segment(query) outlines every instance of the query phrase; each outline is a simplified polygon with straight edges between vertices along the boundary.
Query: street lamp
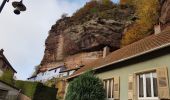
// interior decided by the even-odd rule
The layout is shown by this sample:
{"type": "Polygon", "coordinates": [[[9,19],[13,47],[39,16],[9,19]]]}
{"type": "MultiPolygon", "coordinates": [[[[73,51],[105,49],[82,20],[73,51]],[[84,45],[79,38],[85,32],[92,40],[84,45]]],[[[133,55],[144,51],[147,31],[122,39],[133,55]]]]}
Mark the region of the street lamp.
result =
{"type": "Polygon", "coordinates": [[[20,11],[26,11],[26,7],[25,6],[22,2],[22,0],[19,2],[16,1],[12,3],[12,6],[15,8],[14,13],[18,15],[20,14],[20,11]]]}
{"type": "MultiPolygon", "coordinates": [[[[16,1],[12,2],[12,6],[15,8],[14,13],[17,15],[19,15],[21,11],[26,11],[26,8],[22,1],[22,0],[20,2],[16,1]]],[[[7,2],[9,2],[9,0],[3,0],[3,1],[0,7],[0,14],[2,10],[6,3],[7,2]]]]}

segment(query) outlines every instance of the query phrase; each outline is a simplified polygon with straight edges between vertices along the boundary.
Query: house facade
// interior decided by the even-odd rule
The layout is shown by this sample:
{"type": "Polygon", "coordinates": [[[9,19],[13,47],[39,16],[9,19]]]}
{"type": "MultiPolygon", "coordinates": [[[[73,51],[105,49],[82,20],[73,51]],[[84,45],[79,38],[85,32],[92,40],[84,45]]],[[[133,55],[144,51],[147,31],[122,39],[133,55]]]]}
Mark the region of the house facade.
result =
{"type": "Polygon", "coordinates": [[[11,85],[0,80],[0,100],[17,100],[19,93],[20,89],[17,88],[11,85]]]}
{"type": "Polygon", "coordinates": [[[84,73],[89,69],[91,69],[95,71],[95,75],[100,78],[103,82],[104,87],[107,95],[107,100],[170,100],[170,93],[169,95],[170,85],[169,81],[170,79],[170,29],[167,29],[158,34],[154,34],[136,42],[115,51],[111,53],[107,56],[104,58],[97,60],[90,64],[86,65],[85,66],[81,68],[68,78],[67,77],[68,82],[72,81],[74,78],[84,73]]]}

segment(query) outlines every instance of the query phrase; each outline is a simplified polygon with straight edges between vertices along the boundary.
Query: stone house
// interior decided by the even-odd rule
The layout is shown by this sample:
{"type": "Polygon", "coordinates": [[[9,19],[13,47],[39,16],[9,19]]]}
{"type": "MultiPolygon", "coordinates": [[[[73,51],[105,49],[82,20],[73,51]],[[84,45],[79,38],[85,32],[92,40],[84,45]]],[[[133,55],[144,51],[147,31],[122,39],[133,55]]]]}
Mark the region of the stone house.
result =
{"type": "Polygon", "coordinates": [[[154,34],[136,42],[115,51],[111,53],[104,58],[99,59],[91,63],[86,65],[75,72],[74,74],[67,78],[68,84],[75,78],[84,73],[89,69],[91,69],[95,71],[95,75],[101,79],[102,80],[103,80],[104,87],[106,91],[107,96],[107,100],[170,100],[170,93],[169,95],[170,85],[169,81],[170,79],[170,29],[167,29],[157,34],[154,34]]]}
{"type": "MultiPolygon", "coordinates": [[[[0,100],[16,100],[19,94],[19,89],[10,84],[5,82],[1,80],[0,81],[0,100]]],[[[2,48],[0,51],[0,77],[4,74],[6,70],[10,70],[12,73],[14,77],[15,72],[16,73],[17,73],[16,71],[11,65],[3,53],[4,50],[2,48]]]]}
{"type": "Polygon", "coordinates": [[[17,97],[18,99],[20,89],[17,88],[7,83],[0,80],[0,100],[17,100],[17,97]]]}
{"type": "Polygon", "coordinates": [[[10,70],[13,74],[13,75],[18,72],[16,72],[16,71],[11,65],[7,59],[4,55],[3,53],[4,51],[2,48],[0,51],[0,77],[2,75],[5,70],[10,70]]]}

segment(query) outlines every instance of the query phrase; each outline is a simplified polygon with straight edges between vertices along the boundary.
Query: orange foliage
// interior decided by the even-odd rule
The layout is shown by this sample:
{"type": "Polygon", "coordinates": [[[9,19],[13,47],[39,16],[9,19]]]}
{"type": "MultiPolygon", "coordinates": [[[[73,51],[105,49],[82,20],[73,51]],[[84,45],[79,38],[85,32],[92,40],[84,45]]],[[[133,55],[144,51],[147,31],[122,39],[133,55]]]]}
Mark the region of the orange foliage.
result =
{"type": "Polygon", "coordinates": [[[120,0],[120,4],[126,4],[127,2],[127,0],[120,0]]]}
{"type": "Polygon", "coordinates": [[[135,5],[136,11],[136,15],[137,15],[139,19],[135,21],[135,23],[127,28],[127,30],[124,34],[122,41],[122,46],[125,46],[141,39],[149,35],[153,31],[153,27],[155,23],[156,24],[158,20],[159,16],[159,11],[158,13],[159,8],[159,4],[158,0],[134,0],[133,3],[134,7],[135,5]]]}

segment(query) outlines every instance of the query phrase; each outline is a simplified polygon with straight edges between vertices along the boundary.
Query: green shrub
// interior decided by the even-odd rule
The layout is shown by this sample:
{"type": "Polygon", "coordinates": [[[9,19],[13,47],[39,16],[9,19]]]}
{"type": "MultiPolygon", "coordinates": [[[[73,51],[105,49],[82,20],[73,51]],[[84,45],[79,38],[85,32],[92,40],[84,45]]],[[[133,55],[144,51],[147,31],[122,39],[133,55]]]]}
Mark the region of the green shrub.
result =
{"type": "Polygon", "coordinates": [[[102,81],[98,78],[94,76],[92,72],[88,72],[84,74],[73,80],[69,85],[68,90],[66,95],[66,99],[64,100],[104,100],[105,98],[105,92],[104,90],[102,81]]]}
{"type": "Polygon", "coordinates": [[[12,71],[8,70],[6,70],[6,72],[5,70],[3,74],[0,78],[0,80],[12,85],[14,84],[13,73],[12,71]]]}

